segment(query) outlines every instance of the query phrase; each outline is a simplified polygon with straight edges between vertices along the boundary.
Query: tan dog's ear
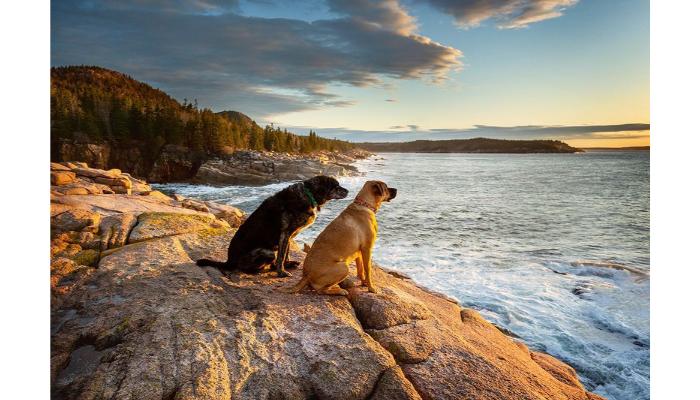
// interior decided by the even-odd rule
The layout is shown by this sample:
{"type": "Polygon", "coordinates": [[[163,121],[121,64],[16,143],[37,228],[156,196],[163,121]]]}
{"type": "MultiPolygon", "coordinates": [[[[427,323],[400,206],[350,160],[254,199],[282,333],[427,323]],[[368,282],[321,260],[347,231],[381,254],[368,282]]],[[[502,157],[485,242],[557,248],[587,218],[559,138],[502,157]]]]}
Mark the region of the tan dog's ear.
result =
{"type": "Polygon", "coordinates": [[[374,181],[372,185],[372,189],[373,193],[376,197],[383,198],[384,198],[385,192],[386,194],[387,185],[380,181],[374,181]]]}

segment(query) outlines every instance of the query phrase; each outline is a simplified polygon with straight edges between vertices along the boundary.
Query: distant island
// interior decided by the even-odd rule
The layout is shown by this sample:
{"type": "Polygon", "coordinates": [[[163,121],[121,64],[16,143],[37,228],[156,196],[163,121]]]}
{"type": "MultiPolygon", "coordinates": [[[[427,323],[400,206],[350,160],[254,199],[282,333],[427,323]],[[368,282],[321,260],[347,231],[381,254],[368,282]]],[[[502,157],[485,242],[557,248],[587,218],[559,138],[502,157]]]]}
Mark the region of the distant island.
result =
{"type": "Polygon", "coordinates": [[[481,138],[471,139],[437,140],[419,140],[407,142],[356,143],[358,147],[373,152],[395,152],[418,153],[509,153],[513,154],[524,153],[570,153],[583,152],[584,150],[570,146],[560,140],[512,140],[481,138]]]}
{"type": "Polygon", "coordinates": [[[631,146],[629,147],[621,147],[617,148],[605,147],[598,147],[584,148],[585,151],[650,151],[650,146],[631,146]]]}

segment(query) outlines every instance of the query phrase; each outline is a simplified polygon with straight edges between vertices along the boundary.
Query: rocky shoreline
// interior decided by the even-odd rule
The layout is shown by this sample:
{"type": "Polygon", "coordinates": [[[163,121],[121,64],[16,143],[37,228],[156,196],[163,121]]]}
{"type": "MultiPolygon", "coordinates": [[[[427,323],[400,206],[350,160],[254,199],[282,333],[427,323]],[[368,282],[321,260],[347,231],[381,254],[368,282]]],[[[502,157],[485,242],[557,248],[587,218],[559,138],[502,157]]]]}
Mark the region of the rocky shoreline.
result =
{"type": "Polygon", "coordinates": [[[186,147],[174,145],[164,145],[152,159],[142,151],[142,144],[135,143],[119,145],[107,143],[92,143],[62,140],[52,143],[52,160],[58,162],[67,162],[71,160],[82,160],[95,168],[104,169],[116,168],[130,171],[134,176],[156,183],[184,182],[217,185],[261,185],[309,178],[319,174],[338,176],[353,176],[359,173],[352,163],[360,159],[366,158],[373,153],[360,149],[355,149],[344,152],[321,151],[305,154],[296,154],[246,150],[233,151],[229,154],[209,155],[196,154],[186,147]]]}
{"type": "Polygon", "coordinates": [[[216,185],[263,185],[282,182],[307,179],[317,175],[327,175],[337,177],[359,175],[358,169],[351,164],[358,159],[365,158],[371,153],[359,151],[348,154],[324,152],[308,155],[294,155],[286,153],[280,153],[249,151],[238,151],[228,157],[211,159],[201,165],[192,179],[193,183],[216,185]]]}
{"type": "MultiPolygon", "coordinates": [[[[421,399],[602,399],[584,389],[572,368],[547,354],[533,351],[487,322],[474,310],[464,308],[446,296],[421,288],[403,274],[378,267],[374,276],[380,293],[369,293],[352,278],[344,282],[350,293],[347,298],[318,295],[310,291],[291,295],[279,290],[295,283],[301,271],[293,271],[294,278],[279,278],[273,273],[223,275],[215,269],[197,267],[193,260],[205,256],[225,260],[228,242],[246,215],[234,207],[163,194],[117,170],[100,170],[77,162],[51,164],[51,398],[62,399],[421,399]]],[[[306,254],[295,245],[290,257],[301,262],[306,254]]]]}

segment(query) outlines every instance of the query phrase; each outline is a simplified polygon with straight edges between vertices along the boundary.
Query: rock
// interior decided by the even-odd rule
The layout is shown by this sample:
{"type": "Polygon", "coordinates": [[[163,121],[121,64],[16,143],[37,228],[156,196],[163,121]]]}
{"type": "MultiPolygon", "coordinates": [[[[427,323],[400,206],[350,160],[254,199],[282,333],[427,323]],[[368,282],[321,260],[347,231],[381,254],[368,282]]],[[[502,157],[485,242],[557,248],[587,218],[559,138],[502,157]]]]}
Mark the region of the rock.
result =
{"type": "Polygon", "coordinates": [[[358,315],[358,319],[362,322],[363,326],[370,329],[385,329],[396,325],[408,323],[417,320],[423,320],[431,317],[431,313],[418,299],[412,298],[401,292],[397,292],[390,288],[382,288],[379,293],[375,294],[367,292],[362,288],[356,287],[350,290],[350,300],[358,315]]]}
{"type": "Polygon", "coordinates": [[[94,178],[94,182],[98,183],[112,187],[122,187],[126,189],[132,188],[132,183],[130,179],[121,175],[115,178],[109,178],[98,176],[94,178]]]}
{"type": "Polygon", "coordinates": [[[108,144],[86,143],[70,143],[66,141],[52,141],[51,145],[52,149],[52,160],[82,160],[89,164],[99,168],[106,168],[110,158],[110,147],[108,144]]]}
{"type": "Polygon", "coordinates": [[[59,239],[68,243],[80,245],[83,249],[98,249],[100,244],[96,237],[94,233],[86,231],[82,232],[71,231],[63,233],[59,236],[59,239]]]}
{"type": "Polygon", "coordinates": [[[175,203],[172,198],[166,195],[159,191],[153,190],[152,190],[148,192],[143,192],[139,194],[144,195],[149,197],[147,198],[153,199],[159,202],[166,204],[175,205],[175,203]]]}
{"type": "Polygon", "coordinates": [[[209,208],[203,203],[192,199],[187,198],[181,201],[181,206],[187,208],[206,213],[210,212],[209,208]]]}
{"type": "Polygon", "coordinates": [[[435,323],[432,321],[415,321],[408,323],[396,325],[385,329],[379,330],[368,329],[368,333],[393,355],[397,361],[402,364],[423,362],[430,356],[434,349],[431,336],[433,330],[440,329],[430,326],[435,323]]]}
{"type": "Polygon", "coordinates": [[[151,182],[166,182],[181,181],[189,179],[194,176],[199,164],[193,157],[191,152],[187,147],[172,145],[165,145],[155,162],[147,178],[151,182]]]}
{"type": "Polygon", "coordinates": [[[59,258],[67,258],[72,260],[76,255],[82,251],[82,247],[77,244],[73,244],[66,242],[58,241],[53,243],[52,252],[51,250],[52,256],[59,258]]]}
{"type": "Polygon", "coordinates": [[[148,193],[152,191],[152,187],[145,181],[133,177],[127,173],[122,173],[121,177],[125,177],[130,180],[132,192],[135,194],[148,193]]]}
{"type": "Polygon", "coordinates": [[[51,171],[70,171],[71,169],[61,164],[53,162],[51,162],[51,171]]]}
{"type": "Polygon", "coordinates": [[[78,208],[93,211],[104,215],[108,215],[120,213],[133,213],[138,214],[144,212],[166,212],[190,214],[206,214],[166,203],[162,199],[149,196],[137,196],[122,194],[115,194],[113,195],[87,196],[65,195],[53,199],[53,204],[60,204],[72,208],[78,208]]]}
{"type": "Polygon", "coordinates": [[[59,214],[69,210],[74,207],[72,207],[64,204],[56,203],[52,202],[50,206],[50,213],[51,217],[53,217],[59,214]]]}
{"type": "Polygon", "coordinates": [[[222,219],[227,222],[233,228],[238,228],[245,220],[245,213],[236,207],[230,206],[227,204],[214,203],[213,201],[205,201],[204,203],[212,214],[216,215],[216,218],[222,219]]]}
{"type": "Polygon", "coordinates": [[[87,188],[83,187],[69,187],[71,188],[66,188],[62,193],[65,195],[87,195],[91,193],[89,192],[87,188]]]}
{"type": "Polygon", "coordinates": [[[73,182],[76,178],[75,172],[67,171],[51,171],[51,185],[64,185],[73,182]]]}
{"type": "Polygon", "coordinates": [[[222,185],[264,185],[270,183],[305,179],[322,174],[336,176],[358,175],[356,170],[348,170],[342,166],[335,164],[322,154],[299,156],[265,152],[265,153],[250,151],[236,151],[231,156],[220,159],[211,159],[204,162],[199,168],[193,179],[195,182],[222,185]]]}
{"type": "Polygon", "coordinates": [[[102,194],[104,191],[104,185],[96,184],[91,181],[84,178],[76,178],[75,180],[69,183],[66,183],[60,186],[52,186],[52,189],[56,191],[65,195],[77,195],[98,194],[102,194]]]}
{"type": "Polygon", "coordinates": [[[71,209],[69,210],[58,214],[51,218],[51,227],[52,231],[62,232],[88,230],[86,231],[96,232],[100,221],[100,216],[98,213],[80,209],[71,209]]]}
{"type": "Polygon", "coordinates": [[[100,259],[100,255],[99,251],[91,249],[88,249],[80,251],[71,258],[77,265],[91,266],[95,266],[100,259]]]}
{"type": "Polygon", "coordinates": [[[144,213],[139,215],[137,224],[131,232],[128,239],[128,243],[133,243],[156,238],[193,232],[204,232],[213,233],[224,232],[230,228],[225,221],[218,220],[211,214],[187,215],[176,213],[144,213]]]}
{"type": "Polygon", "coordinates": [[[60,257],[52,260],[50,268],[51,270],[51,288],[55,288],[59,281],[64,277],[72,272],[76,269],[77,265],[74,261],[68,258],[60,257]]]}
{"type": "Polygon", "coordinates": [[[137,224],[137,218],[135,214],[127,213],[122,213],[103,217],[99,227],[100,245],[100,250],[105,250],[122,246],[126,244],[129,235],[132,229],[137,224]]]}
{"type": "Polygon", "coordinates": [[[81,176],[95,179],[95,178],[118,179],[122,172],[118,169],[102,170],[102,169],[82,167],[78,167],[71,170],[79,176],[81,176]]]}
{"type": "Polygon", "coordinates": [[[400,374],[392,357],[364,332],[347,300],[323,296],[293,296],[276,290],[282,279],[259,276],[236,276],[230,280],[194,265],[177,237],[168,237],[126,246],[102,259],[97,270],[65,300],[55,314],[51,353],[52,398],[83,398],[94,397],[154,399],[216,399],[295,399],[316,398],[367,399],[375,388],[382,393],[402,393],[396,381],[408,386],[408,381],[400,381],[400,374]],[[70,360],[87,357],[87,368],[76,368],[70,360]]]}
{"type": "Polygon", "coordinates": [[[115,192],[113,193],[119,194],[123,194],[130,195],[133,193],[132,192],[131,188],[127,188],[122,186],[110,186],[111,190],[115,192]]]}
{"type": "Polygon", "coordinates": [[[555,358],[547,354],[539,352],[530,352],[530,355],[537,364],[561,382],[579,389],[583,390],[584,388],[580,382],[573,368],[567,365],[555,358]]]}
{"type": "Polygon", "coordinates": [[[407,380],[402,371],[401,367],[395,366],[385,371],[376,385],[375,389],[370,398],[372,400],[421,400],[420,396],[416,391],[412,384],[407,380]]]}
{"type": "MultiPolygon", "coordinates": [[[[550,355],[531,351],[503,333],[474,310],[463,308],[447,297],[420,287],[401,273],[374,268],[376,295],[356,285],[354,270],[345,284],[349,287],[349,297],[325,296],[309,291],[291,295],[281,290],[297,282],[302,271],[293,269],[294,278],[278,278],[273,271],[256,275],[233,273],[225,276],[213,268],[199,268],[193,260],[205,257],[224,261],[232,234],[227,217],[242,219],[245,215],[234,207],[201,201],[212,214],[181,206],[187,199],[175,200],[153,190],[141,195],[110,194],[60,195],[51,196],[51,389],[53,398],[225,399],[295,399],[318,398],[357,399],[547,399],[598,400],[602,398],[584,390],[573,369],[550,355]]],[[[304,252],[290,250],[290,260],[303,262],[304,252]]],[[[75,178],[82,183],[90,178],[75,178]]]]}

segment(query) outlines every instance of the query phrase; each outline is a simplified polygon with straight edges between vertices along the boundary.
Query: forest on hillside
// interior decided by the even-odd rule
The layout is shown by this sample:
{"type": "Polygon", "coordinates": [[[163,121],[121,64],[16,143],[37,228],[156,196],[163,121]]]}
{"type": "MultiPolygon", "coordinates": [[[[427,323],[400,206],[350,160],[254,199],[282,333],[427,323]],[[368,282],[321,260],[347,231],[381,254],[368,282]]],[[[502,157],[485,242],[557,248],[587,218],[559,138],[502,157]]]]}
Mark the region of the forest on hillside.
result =
{"type": "Polygon", "coordinates": [[[64,139],[94,142],[111,142],[132,143],[155,155],[165,144],[185,146],[195,153],[216,155],[228,154],[237,149],[265,150],[282,152],[305,153],[321,150],[342,151],[350,149],[353,145],[345,141],[323,138],[311,131],[308,136],[295,135],[284,129],[268,125],[264,129],[242,113],[227,111],[216,113],[209,109],[198,107],[196,100],[179,102],[162,91],[135,80],[125,74],[94,66],[72,66],[51,68],[51,141],[64,139]]]}
{"type": "Polygon", "coordinates": [[[469,139],[435,140],[419,140],[407,142],[356,143],[358,147],[374,152],[404,152],[427,153],[569,153],[582,152],[583,150],[571,146],[559,140],[515,140],[480,138],[473,138],[469,139]]]}

